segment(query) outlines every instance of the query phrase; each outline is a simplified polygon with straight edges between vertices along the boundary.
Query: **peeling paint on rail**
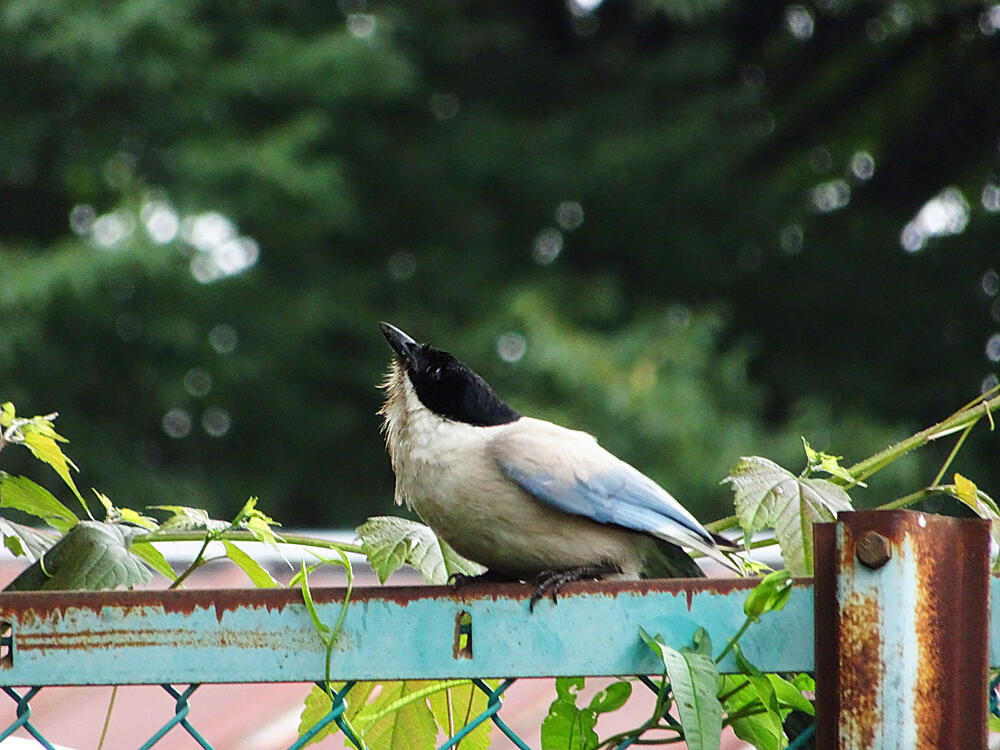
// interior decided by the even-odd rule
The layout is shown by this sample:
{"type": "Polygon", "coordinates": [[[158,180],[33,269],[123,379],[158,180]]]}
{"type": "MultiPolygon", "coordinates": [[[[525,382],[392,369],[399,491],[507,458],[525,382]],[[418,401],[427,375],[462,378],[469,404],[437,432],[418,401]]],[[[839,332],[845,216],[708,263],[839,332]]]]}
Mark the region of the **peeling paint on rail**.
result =
{"type": "MultiPolygon", "coordinates": [[[[482,584],[455,590],[448,587],[374,587],[353,589],[332,665],[338,679],[440,678],[509,675],[523,676],[653,674],[663,666],[639,640],[638,627],[660,634],[674,647],[689,645],[698,626],[706,627],[715,643],[723,644],[743,623],[743,601],[756,582],[737,578],[624,582],[581,582],[567,585],[556,606],[546,600],[529,615],[530,586],[519,584],[482,584]],[[454,654],[456,615],[468,611],[476,632],[474,656],[457,659],[454,654]]],[[[325,651],[297,590],[239,590],[15,593],[0,594],[0,622],[12,623],[12,658],[0,663],[0,684],[126,684],[214,682],[307,681],[323,678],[325,651]]],[[[750,661],[783,671],[812,669],[812,593],[809,581],[797,581],[786,609],[769,616],[749,631],[741,643],[750,661]]],[[[341,587],[311,590],[322,620],[335,622],[345,593],[341,587]]],[[[732,659],[727,657],[722,669],[733,669],[732,659]]]]}

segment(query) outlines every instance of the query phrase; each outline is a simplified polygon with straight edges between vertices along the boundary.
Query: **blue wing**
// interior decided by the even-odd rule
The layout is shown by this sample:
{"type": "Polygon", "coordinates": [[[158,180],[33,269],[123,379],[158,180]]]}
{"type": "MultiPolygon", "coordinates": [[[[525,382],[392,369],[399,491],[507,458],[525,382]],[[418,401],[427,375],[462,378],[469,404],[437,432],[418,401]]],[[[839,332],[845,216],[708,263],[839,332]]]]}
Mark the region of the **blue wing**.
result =
{"type": "Polygon", "coordinates": [[[493,456],[502,472],[539,501],[565,512],[647,533],[677,544],[701,549],[716,546],[709,532],[665,490],[633,467],[621,461],[599,446],[593,438],[585,433],[568,430],[544,421],[522,418],[493,443],[493,456]]]}

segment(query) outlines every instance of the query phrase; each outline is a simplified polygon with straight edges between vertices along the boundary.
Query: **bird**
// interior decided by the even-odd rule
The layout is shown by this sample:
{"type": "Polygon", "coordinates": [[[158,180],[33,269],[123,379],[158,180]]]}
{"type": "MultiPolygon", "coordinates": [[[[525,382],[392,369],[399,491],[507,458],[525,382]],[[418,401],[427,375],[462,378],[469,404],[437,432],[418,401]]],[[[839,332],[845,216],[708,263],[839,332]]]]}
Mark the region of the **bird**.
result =
{"type": "Polygon", "coordinates": [[[483,575],[459,580],[518,580],[535,582],[530,608],[548,594],[554,599],[564,585],[574,580],[700,577],[705,574],[682,547],[692,548],[738,572],[740,568],[726,553],[736,550],[727,540],[708,531],[671,495],[650,478],[600,446],[593,435],[518,413],[495,393],[483,378],[453,355],[418,342],[394,325],[381,321],[380,327],[394,354],[382,386],[386,396],[379,413],[395,479],[394,501],[415,511],[433,531],[459,554],[487,568],[483,575]]]}

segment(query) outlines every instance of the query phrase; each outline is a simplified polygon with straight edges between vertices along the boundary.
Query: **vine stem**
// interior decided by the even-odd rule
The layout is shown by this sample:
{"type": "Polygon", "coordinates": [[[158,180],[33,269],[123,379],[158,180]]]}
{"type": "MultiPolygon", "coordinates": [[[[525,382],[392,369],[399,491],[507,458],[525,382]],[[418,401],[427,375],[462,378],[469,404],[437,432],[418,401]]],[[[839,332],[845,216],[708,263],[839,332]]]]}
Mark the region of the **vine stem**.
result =
{"type": "Polygon", "coordinates": [[[856,481],[861,481],[875,473],[908,452],[937,439],[972,426],[984,416],[989,415],[1000,406],[1000,394],[984,400],[980,397],[940,422],[916,433],[905,439],[846,469],[856,481]]]}
{"type": "MultiPolygon", "coordinates": [[[[879,511],[905,507],[937,491],[939,482],[971,429],[984,416],[989,418],[991,430],[994,426],[992,413],[1000,408],[1000,395],[987,396],[999,390],[999,386],[967,404],[947,418],[898,442],[847,468],[855,482],[862,481],[912,450],[921,447],[934,440],[959,431],[964,431],[936,478],[931,486],[878,507],[879,511]]],[[[717,520],[705,525],[708,530],[716,533],[739,526],[739,520],[735,514],[717,520]]]]}
{"type": "MultiPolygon", "coordinates": [[[[290,535],[282,534],[278,536],[279,543],[301,546],[312,547],[358,554],[364,554],[363,548],[359,545],[346,543],[304,535],[290,535]]],[[[158,530],[135,537],[132,541],[145,543],[153,542],[206,541],[206,533],[202,531],[168,531],[158,530]]],[[[213,537],[207,541],[263,542],[250,531],[241,530],[227,530],[213,537]]]]}

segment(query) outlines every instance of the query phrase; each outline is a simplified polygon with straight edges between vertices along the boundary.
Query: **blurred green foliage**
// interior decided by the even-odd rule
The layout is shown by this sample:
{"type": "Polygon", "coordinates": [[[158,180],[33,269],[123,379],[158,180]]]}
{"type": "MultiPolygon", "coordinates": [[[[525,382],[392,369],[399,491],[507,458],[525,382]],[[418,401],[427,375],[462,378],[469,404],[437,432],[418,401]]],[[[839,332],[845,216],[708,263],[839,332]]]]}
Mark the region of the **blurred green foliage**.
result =
{"type": "MultiPolygon", "coordinates": [[[[946,415],[978,392],[1000,358],[997,262],[1000,15],[990,5],[919,2],[728,3],[723,0],[611,0],[591,8],[562,2],[226,2],[191,0],[82,3],[9,0],[0,14],[0,396],[28,414],[57,410],[84,487],[99,486],[121,505],[185,504],[230,514],[251,494],[287,525],[345,525],[390,509],[392,477],[378,431],[376,388],[389,354],[376,325],[381,318],[470,362],[518,409],[594,432],[607,446],[659,480],[704,519],[727,513],[730,503],[718,482],[742,454],[763,454],[791,467],[803,465],[800,436],[851,461],[946,415]]],[[[854,496],[861,507],[928,483],[941,456],[926,450],[854,496]]],[[[995,442],[976,434],[956,467],[995,495],[1000,479],[995,442]]]]}

